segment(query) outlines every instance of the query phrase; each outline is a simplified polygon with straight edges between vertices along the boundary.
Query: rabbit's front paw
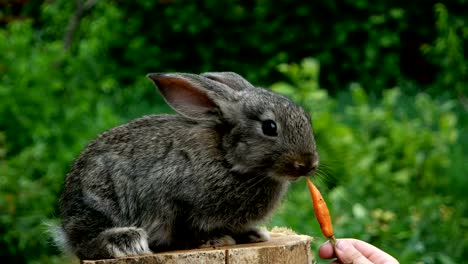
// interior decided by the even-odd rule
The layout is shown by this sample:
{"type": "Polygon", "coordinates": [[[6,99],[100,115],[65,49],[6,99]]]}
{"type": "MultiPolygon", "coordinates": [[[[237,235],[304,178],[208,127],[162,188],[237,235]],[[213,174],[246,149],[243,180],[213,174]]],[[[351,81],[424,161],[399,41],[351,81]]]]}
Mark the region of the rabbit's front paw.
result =
{"type": "Polygon", "coordinates": [[[264,242],[269,240],[270,238],[270,234],[266,228],[263,228],[253,227],[248,229],[233,236],[236,242],[239,243],[251,243],[264,242]]]}
{"type": "Polygon", "coordinates": [[[236,242],[232,237],[228,235],[224,235],[224,236],[213,238],[208,240],[200,246],[200,248],[213,247],[225,246],[234,245],[236,244],[236,242]]]}
{"type": "Polygon", "coordinates": [[[148,246],[147,236],[146,231],[140,228],[130,227],[121,227],[117,228],[113,228],[106,230],[102,234],[105,238],[106,248],[109,254],[113,257],[119,257],[141,255],[152,254],[148,246]]]}

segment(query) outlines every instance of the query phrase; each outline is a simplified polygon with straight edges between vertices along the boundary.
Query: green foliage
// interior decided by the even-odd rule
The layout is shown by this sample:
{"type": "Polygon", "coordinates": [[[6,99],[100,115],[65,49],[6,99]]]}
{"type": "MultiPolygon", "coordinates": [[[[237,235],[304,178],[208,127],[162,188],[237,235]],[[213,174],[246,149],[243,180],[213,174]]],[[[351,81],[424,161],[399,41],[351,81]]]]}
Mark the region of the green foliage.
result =
{"type": "MultiPolygon", "coordinates": [[[[384,90],[382,100],[373,102],[365,91],[355,83],[348,94],[350,102],[339,108],[335,99],[329,97],[317,84],[318,65],[312,60],[306,59],[299,65],[281,66],[280,70],[291,78],[292,84],[277,83],[272,86],[273,90],[293,95],[295,99],[311,109],[316,138],[324,169],[320,171],[317,180],[322,180],[322,189],[330,188],[327,197],[335,224],[335,232],[338,237],[355,237],[366,240],[396,256],[403,263],[455,263],[467,257],[468,241],[463,231],[468,227],[468,212],[463,193],[456,190],[461,186],[468,187],[468,180],[462,167],[452,171],[453,159],[466,159],[466,155],[454,152],[460,142],[458,117],[454,111],[455,101],[440,101],[422,93],[407,98],[399,88],[384,90]]],[[[288,225],[301,232],[321,236],[313,215],[310,198],[304,183],[300,182],[294,186],[287,202],[273,220],[271,225],[288,225]]]]}
{"type": "MultiPolygon", "coordinates": [[[[406,13],[411,13],[412,5],[405,10],[398,6],[389,5],[387,0],[368,5],[361,2],[343,1],[339,4],[321,2],[291,1],[254,1],[247,4],[237,0],[223,1],[204,0],[195,2],[185,1],[126,1],[116,3],[126,19],[117,22],[114,27],[110,28],[115,36],[119,36],[112,45],[113,53],[121,65],[128,65],[120,70],[123,77],[131,79],[139,73],[151,70],[173,70],[199,72],[213,70],[233,70],[255,82],[275,77],[274,68],[281,63],[299,60],[310,53],[319,59],[325,67],[324,80],[330,88],[343,87],[350,81],[357,81],[375,84],[377,88],[384,86],[401,76],[399,70],[399,58],[400,34],[408,27],[406,13]],[[348,13],[357,13],[351,18],[343,15],[344,10],[348,13]],[[360,65],[360,71],[353,65],[360,65]],[[365,39],[365,47],[360,46],[365,39]]],[[[94,14],[100,16],[99,11],[94,14]]]]}
{"type": "Polygon", "coordinates": [[[439,76],[440,80],[436,84],[447,90],[454,90],[462,96],[466,96],[468,92],[468,88],[466,84],[468,72],[468,64],[465,58],[464,41],[468,39],[468,22],[461,18],[450,16],[446,7],[443,4],[439,3],[435,5],[435,9],[437,17],[437,27],[438,35],[433,45],[424,45],[421,47],[423,52],[430,56],[435,63],[439,63],[442,70],[439,76]]]}
{"type": "MultiPolygon", "coordinates": [[[[394,86],[408,79],[437,87],[443,79],[457,80],[436,69],[440,66],[450,68],[453,63],[466,63],[466,57],[450,56],[452,61],[446,63],[443,51],[438,48],[424,57],[420,50],[421,46],[430,46],[435,40],[433,4],[423,0],[411,1],[332,1],[281,0],[277,1],[241,1],[237,0],[221,1],[212,0],[192,1],[175,0],[163,1],[140,0],[136,1],[102,1],[86,12],[73,39],[78,40],[90,34],[100,34],[112,60],[116,64],[115,75],[120,84],[132,84],[143,72],[158,71],[180,71],[195,72],[232,70],[239,73],[255,83],[267,84],[265,80],[278,80],[282,77],[274,70],[277,64],[299,61],[308,55],[318,59],[322,65],[321,83],[334,93],[345,88],[352,82],[358,82],[374,93],[378,93],[382,88],[394,86]]],[[[62,38],[70,17],[76,13],[75,1],[44,1],[42,6],[47,15],[37,18],[36,26],[47,26],[44,37],[62,38]]],[[[450,39],[466,37],[465,26],[468,20],[463,12],[466,0],[450,0],[445,2],[451,12],[450,39]]],[[[80,44],[74,41],[71,50],[79,48],[80,44]]],[[[23,12],[27,15],[32,13],[26,5],[23,12]]],[[[438,7],[438,14],[443,14],[438,7]]]]}
{"type": "MultiPolygon", "coordinates": [[[[46,232],[43,222],[53,216],[58,193],[70,163],[83,147],[87,141],[106,128],[117,123],[119,119],[111,110],[103,92],[107,79],[96,78],[99,67],[86,70],[86,65],[96,64],[98,50],[84,49],[79,51],[76,56],[70,56],[64,51],[60,41],[42,42],[33,32],[30,21],[10,23],[6,30],[0,30],[0,67],[3,74],[0,75],[0,116],[2,121],[0,125],[2,154],[0,158],[0,251],[2,256],[9,256],[8,261],[16,263],[29,259],[47,260],[52,251],[48,239],[44,239],[46,232]]],[[[82,41],[82,46],[88,46],[87,41],[82,41]]]]}

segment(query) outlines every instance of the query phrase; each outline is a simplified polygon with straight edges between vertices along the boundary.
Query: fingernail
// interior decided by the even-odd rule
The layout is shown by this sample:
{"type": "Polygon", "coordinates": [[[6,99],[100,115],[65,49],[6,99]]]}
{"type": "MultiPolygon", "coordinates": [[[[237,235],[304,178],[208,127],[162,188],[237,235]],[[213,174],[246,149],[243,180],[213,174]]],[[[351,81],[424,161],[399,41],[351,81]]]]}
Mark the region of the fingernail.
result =
{"type": "Polygon", "coordinates": [[[346,241],[342,241],[338,240],[335,247],[342,251],[348,248],[348,243],[347,245],[346,241]]]}

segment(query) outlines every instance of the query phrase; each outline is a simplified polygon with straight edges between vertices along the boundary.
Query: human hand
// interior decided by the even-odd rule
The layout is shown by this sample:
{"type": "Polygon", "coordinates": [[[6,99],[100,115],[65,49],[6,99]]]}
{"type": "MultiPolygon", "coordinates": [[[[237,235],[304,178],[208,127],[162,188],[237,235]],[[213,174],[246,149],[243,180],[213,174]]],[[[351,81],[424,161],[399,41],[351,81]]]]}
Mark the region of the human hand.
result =
{"type": "Polygon", "coordinates": [[[345,264],[398,264],[399,262],[394,258],[390,255],[376,247],[363,241],[355,239],[338,239],[337,243],[335,248],[328,242],[322,245],[319,250],[319,256],[323,259],[329,259],[338,257],[338,259],[330,262],[336,264],[340,263],[345,264]]]}

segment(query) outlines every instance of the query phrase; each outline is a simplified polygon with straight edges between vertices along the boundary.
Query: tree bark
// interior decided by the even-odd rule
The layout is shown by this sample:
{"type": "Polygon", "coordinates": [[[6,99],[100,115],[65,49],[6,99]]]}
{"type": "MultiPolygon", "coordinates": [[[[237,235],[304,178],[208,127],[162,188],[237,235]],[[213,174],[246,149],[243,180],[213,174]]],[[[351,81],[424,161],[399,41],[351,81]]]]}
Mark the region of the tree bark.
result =
{"type": "Polygon", "coordinates": [[[81,264],[133,264],[137,263],[146,264],[161,264],[159,263],[176,264],[202,263],[209,264],[266,264],[275,263],[296,264],[313,263],[314,258],[311,253],[310,249],[311,237],[303,235],[298,235],[284,228],[274,228],[271,232],[271,238],[268,242],[235,245],[223,247],[185,250],[166,252],[149,255],[102,260],[83,260],[81,264]]]}

